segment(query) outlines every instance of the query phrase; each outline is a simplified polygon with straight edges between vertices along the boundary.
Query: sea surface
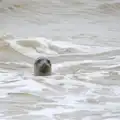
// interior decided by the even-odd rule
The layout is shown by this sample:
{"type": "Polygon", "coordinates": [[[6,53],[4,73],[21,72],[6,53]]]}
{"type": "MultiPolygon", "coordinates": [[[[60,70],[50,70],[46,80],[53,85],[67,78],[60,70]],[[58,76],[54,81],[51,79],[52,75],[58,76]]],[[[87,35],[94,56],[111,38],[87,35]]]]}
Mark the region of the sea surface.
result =
{"type": "Polygon", "coordinates": [[[120,120],[120,1],[118,0],[0,0],[0,120],[120,120]],[[42,56],[47,57],[52,61],[52,76],[34,76],[33,67],[35,59],[42,56]]]}

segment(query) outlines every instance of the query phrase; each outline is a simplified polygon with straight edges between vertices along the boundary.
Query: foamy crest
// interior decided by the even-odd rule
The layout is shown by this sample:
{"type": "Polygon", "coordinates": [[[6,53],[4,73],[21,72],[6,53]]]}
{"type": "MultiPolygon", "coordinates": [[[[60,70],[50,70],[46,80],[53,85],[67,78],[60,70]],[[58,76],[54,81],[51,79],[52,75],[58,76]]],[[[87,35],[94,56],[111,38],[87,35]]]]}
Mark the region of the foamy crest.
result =
{"type": "Polygon", "coordinates": [[[17,51],[20,52],[20,53],[33,58],[36,58],[40,56],[55,55],[53,56],[60,54],[66,54],[79,53],[83,54],[83,53],[85,54],[90,53],[88,54],[95,53],[100,53],[104,51],[108,51],[112,49],[111,48],[107,48],[96,46],[88,47],[90,46],[78,45],[68,42],[58,41],[49,40],[45,38],[40,38],[40,37],[38,38],[34,38],[18,39],[17,38],[15,39],[10,40],[8,39],[5,41],[8,42],[12,48],[13,48],[17,51]]]}

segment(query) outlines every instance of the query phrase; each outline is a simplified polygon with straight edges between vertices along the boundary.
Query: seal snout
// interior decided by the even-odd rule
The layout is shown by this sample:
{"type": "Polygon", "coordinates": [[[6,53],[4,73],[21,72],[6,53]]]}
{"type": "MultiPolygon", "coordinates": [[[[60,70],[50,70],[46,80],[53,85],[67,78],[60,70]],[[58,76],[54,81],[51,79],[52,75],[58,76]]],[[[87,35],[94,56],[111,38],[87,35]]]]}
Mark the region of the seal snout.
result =
{"type": "Polygon", "coordinates": [[[48,64],[44,63],[43,62],[42,68],[44,68],[48,67],[48,64]]]}
{"type": "Polygon", "coordinates": [[[42,66],[39,67],[41,68],[39,68],[41,72],[47,72],[49,70],[50,66],[46,61],[44,62],[43,62],[42,66]]]}

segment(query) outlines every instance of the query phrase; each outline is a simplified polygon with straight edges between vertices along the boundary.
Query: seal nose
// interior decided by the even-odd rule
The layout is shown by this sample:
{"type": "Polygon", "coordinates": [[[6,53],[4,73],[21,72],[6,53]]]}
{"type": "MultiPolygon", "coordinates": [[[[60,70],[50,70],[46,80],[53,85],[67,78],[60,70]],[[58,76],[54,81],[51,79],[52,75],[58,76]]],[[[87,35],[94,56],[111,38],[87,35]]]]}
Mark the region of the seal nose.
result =
{"type": "Polygon", "coordinates": [[[45,62],[43,63],[43,67],[47,66],[45,62]]]}
{"type": "Polygon", "coordinates": [[[48,66],[48,65],[46,61],[43,61],[43,66],[42,64],[43,68],[49,67],[48,66]]]}

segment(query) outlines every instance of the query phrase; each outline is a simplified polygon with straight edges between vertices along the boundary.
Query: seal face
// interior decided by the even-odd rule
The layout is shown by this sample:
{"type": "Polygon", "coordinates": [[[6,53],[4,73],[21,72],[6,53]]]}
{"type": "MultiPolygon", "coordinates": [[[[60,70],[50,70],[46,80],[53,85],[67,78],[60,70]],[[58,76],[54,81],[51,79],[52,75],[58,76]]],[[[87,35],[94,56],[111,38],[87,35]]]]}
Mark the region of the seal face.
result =
{"type": "Polygon", "coordinates": [[[39,59],[35,60],[34,67],[34,72],[35,76],[47,76],[51,74],[51,63],[49,59],[45,58],[37,58],[39,59]]]}

